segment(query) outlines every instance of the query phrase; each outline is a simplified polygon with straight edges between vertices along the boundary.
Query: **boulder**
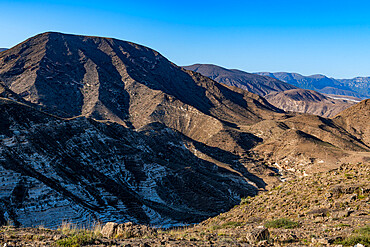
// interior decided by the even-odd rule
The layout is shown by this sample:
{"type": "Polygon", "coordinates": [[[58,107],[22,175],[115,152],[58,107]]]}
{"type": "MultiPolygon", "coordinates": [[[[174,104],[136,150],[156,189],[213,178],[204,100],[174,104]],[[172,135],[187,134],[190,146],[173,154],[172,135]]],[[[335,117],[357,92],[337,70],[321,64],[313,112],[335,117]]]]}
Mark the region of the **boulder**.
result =
{"type": "Polygon", "coordinates": [[[109,222],[105,224],[101,231],[102,236],[108,238],[112,238],[116,235],[116,231],[118,224],[113,222],[109,222]]]}
{"type": "Polygon", "coordinates": [[[268,240],[270,235],[268,229],[263,226],[258,226],[247,233],[246,237],[250,244],[251,242],[251,244],[265,240],[268,240]]]}
{"type": "Polygon", "coordinates": [[[109,238],[123,238],[121,239],[140,237],[156,235],[156,230],[152,228],[148,227],[144,225],[138,225],[131,222],[128,222],[123,224],[119,224],[111,222],[108,222],[103,228],[101,232],[104,237],[109,238]]]}

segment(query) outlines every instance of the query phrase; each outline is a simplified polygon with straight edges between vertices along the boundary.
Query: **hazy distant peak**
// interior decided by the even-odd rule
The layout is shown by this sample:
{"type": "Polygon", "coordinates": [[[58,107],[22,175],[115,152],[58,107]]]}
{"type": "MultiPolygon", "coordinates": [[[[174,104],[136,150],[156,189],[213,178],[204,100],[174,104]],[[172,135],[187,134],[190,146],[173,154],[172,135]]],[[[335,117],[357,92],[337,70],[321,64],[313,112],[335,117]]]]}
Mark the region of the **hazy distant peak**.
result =
{"type": "Polygon", "coordinates": [[[277,92],[297,88],[297,87],[276,79],[263,75],[258,75],[240,70],[236,69],[229,69],[221,67],[216,65],[210,64],[193,64],[195,65],[185,66],[183,68],[197,72],[214,80],[221,83],[231,86],[235,86],[253,93],[263,96],[272,92],[277,92]]]}

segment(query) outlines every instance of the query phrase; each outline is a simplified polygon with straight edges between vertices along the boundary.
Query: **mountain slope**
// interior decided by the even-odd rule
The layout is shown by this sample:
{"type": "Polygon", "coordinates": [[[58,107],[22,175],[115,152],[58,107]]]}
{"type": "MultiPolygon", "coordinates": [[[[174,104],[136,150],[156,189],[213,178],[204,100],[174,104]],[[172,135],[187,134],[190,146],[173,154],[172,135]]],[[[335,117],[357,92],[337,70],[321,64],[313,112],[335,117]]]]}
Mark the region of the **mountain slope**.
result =
{"type": "Polygon", "coordinates": [[[197,73],[181,69],[151,49],[131,43],[107,38],[77,36],[57,33],[45,33],[34,37],[0,54],[0,64],[1,96],[11,99],[13,103],[4,105],[11,108],[10,113],[2,117],[9,123],[3,124],[1,164],[10,181],[3,192],[3,213],[20,224],[30,225],[22,211],[30,211],[31,215],[54,226],[67,217],[79,222],[85,221],[84,213],[102,221],[115,219],[153,224],[195,222],[228,209],[237,203],[241,197],[248,194],[253,195],[258,188],[264,188],[267,181],[276,181],[276,177],[266,176],[273,171],[268,167],[252,170],[262,162],[241,163],[248,150],[262,140],[251,134],[240,131],[239,125],[246,126],[262,120],[284,117],[283,112],[269,104],[265,99],[240,89],[224,86],[197,73]],[[23,191],[31,191],[36,194],[25,203],[20,196],[18,208],[11,211],[14,205],[6,202],[15,189],[13,183],[23,191]],[[29,208],[36,200],[50,205],[45,210],[53,215],[53,219],[29,208]],[[22,107],[32,111],[42,110],[49,113],[37,121],[23,113],[24,109],[14,110],[22,107]],[[62,205],[40,200],[48,194],[54,194],[57,202],[67,200],[62,205]],[[109,190],[112,185],[122,187],[122,191],[129,191],[127,195],[109,190]],[[94,195],[89,184],[104,184],[94,195]],[[57,177],[61,184],[50,188],[51,177],[57,177]],[[65,216],[58,213],[61,209],[65,207],[65,216]],[[198,179],[209,182],[204,187],[198,179]],[[77,198],[72,197],[72,191],[77,191],[77,198]],[[209,198],[208,194],[215,195],[215,199],[209,198]],[[214,172],[219,173],[216,177],[210,174],[214,172]],[[203,175],[213,180],[202,179],[203,175]],[[22,139],[16,137],[21,132],[22,139]],[[38,192],[30,184],[35,184],[38,192]],[[23,103],[17,105],[13,100],[23,103]],[[15,121],[23,116],[22,121],[15,121]],[[219,187],[225,188],[221,193],[219,187]],[[129,208],[140,208],[133,211],[129,208]]]}
{"type": "Polygon", "coordinates": [[[353,80],[345,81],[347,80],[340,80],[332,78],[329,78],[323,75],[318,75],[304,76],[297,73],[278,72],[274,73],[266,72],[259,72],[255,74],[266,76],[280,80],[301,88],[305,89],[314,90],[324,94],[343,95],[351,96],[361,98],[365,98],[370,96],[366,91],[369,87],[368,83],[361,86],[359,83],[353,83],[353,80]]]}
{"type": "Polygon", "coordinates": [[[337,99],[333,99],[325,96],[315,91],[311,90],[298,89],[294,89],[276,93],[270,93],[264,97],[273,105],[277,107],[286,111],[299,112],[304,113],[308,113],[317,115],[325,117],[332,117],[344,110],[355,104],[356,102],[337,99]]]}
{"type": "Polygon", "coordinates": [[[65,219],[72,220],[76,223],[87,223],[92,220],[108,221],[115,220],[120,222],[131,221],[157,225],[196,222],[226,210],[240,201],[240,196],[254,195],[258,188],[249,184],[248,180],[240,174],[218,167],[214,164],[198,158],[187,149],[180,134],[162,126],[148,126],[144,129],[133,131],[117,124],[106,124],[82,117],[69,120],[65,120],[51,116],[10,100],[0,99],[1,126],[0,131],[0,169],[2,180],[0,191],[0,219],[3,224],[10,220],[17,225],[29,226],[43,224],[49,227],[56,227],[65,219]]]}
{"type": "Polygon", "coordinates": [[[369,126],[370,112],[370,99],[366,99],[353,106],[338,114],[334,119],[336,121],[343,126],[347,131],[351,133],[358,138],[362,140],[368,145],[370,146],[370,130],[369,126]]]}
{"type": "Polygon", "coordinates": [[[253,93],[263,96],[272,92],[278,92],[296,88],[295,86],[285,83],[281,81],[264,76],[257,76],[257,75],[238,70],[231,70],[214,65],[208,64],[195,64],[188,66],[183,66],[183,68],[197,72],[214,80],[223,84],[231,86],[235,86],[253,93]]]}
{"type": "Polygon", "coordinates": [[[337,80],[346,85],[354,91],[356,91],[362,94],[368,96],[366,97],[370,98],[370,77],[355,77],[357,78],[349,79],[339,79],[337,80]]]}
{"type": "Polygon", "coordinates": [[[216,120],[204,120],[204,122],[212,121],[215,125],[222,126],[220,122],[230,124],[250,124],[265,118],[271,118],[278,110],[269,104],[264,99],[241,90],[232,90],[196,73],[183,70],[170,62],[158,53],[148,48],[131,43],[107,38],[77,36],[54,33],[46,33],[34,37],[7,51],[0,55],[0,78],[6,87],[22,97],[26,101],[43,106],[52,111],[58,110],[65,113],[64,117],[82,116],[91,116],[96,119],[109,120],[137,128],[141,127],[153,121],[165,122],[172,127],[187,133],[191,136],[193,124],[189,123],[187,119],[167,120],[165,112],[171,112],[172,118],[186,110],[191,115],[197,114],[210,116],[216,120]]]}
{"type": "Polygon", "coordinates": [[[362,159],[362,154],[370,151],[364,141],[347,131],[339,122],[311,115],[288,114],[273,106],[260,96],[232,86],[223,85],[198,73],[180,68],[153,50],[133,43],[107,38],[70,35],[55,33],[44,33],[31,38],[7,51],[0,53],[0,95],[9,99],[1,99],[1,118],[0,167],[5,181],[0,193],[2,222],[9,220],[28,226],[34,224],[30,219],[36,219],[52,226],[58,225],[65,219],[80,223],[88,221],[87,216],[97,220],[122,222],[129,221],[160,225],[196,222],[229,209],[239,202],[241,197],[255,194],[257,190],[264,190],[279,182],[274,164],[300,167],[299,171],[336,168],[344,158],[362,159]]]}

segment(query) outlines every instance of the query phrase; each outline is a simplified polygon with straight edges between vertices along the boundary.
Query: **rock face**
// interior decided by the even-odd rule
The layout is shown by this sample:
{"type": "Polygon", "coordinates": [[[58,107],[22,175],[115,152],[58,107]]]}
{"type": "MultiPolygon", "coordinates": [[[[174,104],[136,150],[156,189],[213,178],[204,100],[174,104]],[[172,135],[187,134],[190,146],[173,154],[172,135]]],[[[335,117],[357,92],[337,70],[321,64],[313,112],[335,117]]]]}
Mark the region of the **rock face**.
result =
{"type": "Polygon", "coordinates": [[[304,113],[308,113],[325,117],[334,117],[339,113],[357,103],[353,101],[344,100],[338,99],[334,99],[323,95],[317,92],[312,90],[296,89],[284,91],[283,92],[271,93],[264,97],[273,105],[277,107],[286,111],[299,112],[304,113]]]}
{"type": "Polygon", "coordinates": [[[183,68],[197,72],[214,80],[229,86],[234,86],[262,96],[264,96],[272,92],[279,92],[292,89],[296,89],[297,87],[279,80],[266,76],[257,75],[234,69],[228,69],[220,67],[215,65],[209,64],[193,64],[195,65],[185,66],[183,68]]]}
{"type": "Polygon", "coordinates": [[[44,33],[31,38],[13,48],[0,53],[0,174],[0,222],[14,221],[15,225],[56,227],[65,220],[80,224],[96,221],[121,223],[129,222],[166,226],[197,222],[228,210],[240,202],[240,198],[255,195],[258,191],[279,181],[275,169],[268,165],[282,160],[291,166],[300,165],[300,171],[308,167],[330,168],[340,162],[342,157],[359,159],[370,150],[363,140],[351,133],[342,126],[343,122],[310,115],[288,114],[268,103],[264,98],[241,89],[220,84],[198,73],[183,69],[175,65],[155,51],[139,45],[114,39],[68,35],[57,33],[44,33]]]}
{"type": "Polygon", "coordinates": [[[132,222],[128,222],[123,224],[119,224],[112,222],[107,222],[109,223],[105,224],[101,231],[103,237],[110,238],[140,238],[152,236],[156,234],[156,230],[152,228],[142,225],[133,224],[132,222]]]}

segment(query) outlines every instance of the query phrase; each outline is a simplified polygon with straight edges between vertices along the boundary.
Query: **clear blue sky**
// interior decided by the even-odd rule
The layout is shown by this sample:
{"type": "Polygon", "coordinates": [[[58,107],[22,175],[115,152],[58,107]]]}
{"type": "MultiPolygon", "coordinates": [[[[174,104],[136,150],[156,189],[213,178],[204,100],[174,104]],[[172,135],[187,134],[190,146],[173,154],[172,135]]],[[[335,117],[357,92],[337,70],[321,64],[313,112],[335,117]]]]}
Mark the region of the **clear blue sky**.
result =
{"type": "Polygon", "coordinates": [[[370,1],[327,1],[323,0],[269,1],[258,0],[250,1],[203,1],[199,0],[175,1],[157,1],[124,0],[118,1],[38,0],[12,1],[0,0],[0,47],[11,47],[31,36],[46,31],[50,31],[111,37],[131,41],[148,46],[158,51],[178,65],[187,65],[195,63],[211,63],[230,68],[236,68],[250,72],[265,71],[275,72],[280,71],[297,72],[305,75],[314,74],[323,74],[338,78],[351,78],[357,76],[370,76],[370,1]]]}

